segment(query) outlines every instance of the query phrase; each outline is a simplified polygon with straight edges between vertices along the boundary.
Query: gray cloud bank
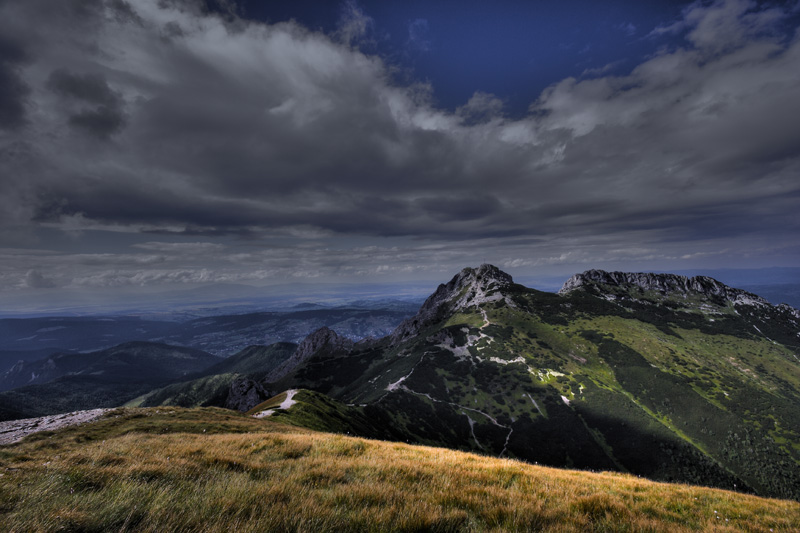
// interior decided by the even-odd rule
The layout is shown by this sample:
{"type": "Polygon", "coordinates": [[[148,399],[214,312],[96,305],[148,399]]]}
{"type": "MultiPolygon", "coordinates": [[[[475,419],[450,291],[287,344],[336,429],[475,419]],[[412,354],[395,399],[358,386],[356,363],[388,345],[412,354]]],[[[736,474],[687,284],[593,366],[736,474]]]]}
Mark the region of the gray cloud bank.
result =
{"type": "MultiPolygon", "coordinates": [[[[531,97],[530,114],[515,118],[504,116],[501,99],[479,92],[454,113],[436,108],[431,86],[396,84],[392,65],[359,50],[357,40],[371,21],[350,2],[340,32],[329,36],[290,22],[270,25],[207,12],[190,0],[5,0],[0,7],[0,243],[15,247],[42,226],[71,233],[94,231],[146,233],[144,241],[123,258],[130,276],[87,280],[84,285],[146,282],[148,277],[180,278],[182,269],[170,262],[175,255],[220,253],[207,239],[227,235],[254,240],[277,233],[368,239],[415,239],[430,243],[509,243],[502,255],[513,267],[589,255],[588,249],[601,243],[618,256],[645,257],[656,249],[669,249],[672,255],[715,253],[738,242],[750,254],[798,254],[800,169],[800,34],[775,31],[790,15],[779,7],[761,8],[747,0],[692,4],[677,23],[654,30],[650,38],[682,34],[683,45],[664,49],[623,77],[568,78],[531,97]],[[153,236],[197,236],[198,244],[179,249],[153,236]],[[142,257],[171,264],[171,270],[141,270],[142,257]],[[538,245],[541,259],[529,257],[538,245]]],[[[59,275],[28,268],[10,251],[7,264],[18,270],[17,285],[48,288],[59,275]]],[[[310,269],[324,267],[331,252],[315,254],[295,247],[280,260],[311,261],[310,269]]],[[[408,263],[443,260],[425,256],[419,243],[408,263]]],[[[469,256],[462,250],[448,257],[455,261],[469,256]]],[[[74,254],[70,260],[78,264],[89,256],[74,254]]]]}

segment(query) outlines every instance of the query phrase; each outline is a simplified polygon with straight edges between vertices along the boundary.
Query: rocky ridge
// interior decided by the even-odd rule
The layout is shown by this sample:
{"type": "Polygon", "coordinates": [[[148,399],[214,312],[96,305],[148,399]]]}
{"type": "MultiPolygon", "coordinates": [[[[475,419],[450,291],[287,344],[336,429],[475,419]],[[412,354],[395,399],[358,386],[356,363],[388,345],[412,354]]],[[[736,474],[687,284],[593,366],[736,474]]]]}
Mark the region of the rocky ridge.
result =
{"type": "Polygon", "coordinates": [[[674,274],[610,272],[592,269],[575,275],[568,279],[560,290],[558,294],[566,294],[572,291],[590,286],[604,285],[608,287],[625,289],[636,288],[642,291],[651,291],[670,296],[684,296],[699,295],[721,303],[729,302],[735,305],[746,305],[760,307],[767,307],[772,306],[768,301],[754,294],[743,290],[730,287],[712,278],[705,276],[688,277],[674,274]]]}

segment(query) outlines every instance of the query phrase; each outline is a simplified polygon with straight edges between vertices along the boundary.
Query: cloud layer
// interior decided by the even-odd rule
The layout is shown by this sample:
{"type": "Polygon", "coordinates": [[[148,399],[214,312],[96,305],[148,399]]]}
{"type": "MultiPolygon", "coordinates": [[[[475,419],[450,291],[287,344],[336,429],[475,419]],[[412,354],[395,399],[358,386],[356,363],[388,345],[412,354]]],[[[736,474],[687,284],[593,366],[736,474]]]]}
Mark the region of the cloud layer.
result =
{"type": "MultiPolygon", "coordinates": [[[[268,24],[208,12],[191,0],[62,0],[10,0],[0,3],[0,241],[15,247],[44,226],[87,240],[86,231],[142,233],[144,238],[121,257],[133,281],[111,276],[107,284],[135,282],[161,274],[141,266],[141,258],[201,253],[208,260],[221,250],[208,240],[226,235],[244,240],[307,233],[317,238],[316,250],[329,250],[337,237],[392,248],[381,239],[413,240],[406,263],[427,267],[437,260],[420,253],[421,247],[464,245],[453,261],[469,258],[468,248],[478,242],[508,262],[532,265],[547,258],[587,255],[598,244],[636,256],[636,250],[670,249],[670,256],[719,252],[737,242],[749,253],[798,254],[800,183],[800,37],[778,30],[790,13],[744,0],[692,4],[679,21],[655,29],[648,38],[683,36],[683,40],[643,62],[626,75],[568,78],[531,97],[530,114],[506,117],[501,97],[479,92],[452,114],[434,106],[429,84],[397,84],[393,65],[358,48],[373,22],[351,2],[344,4],[340,31],[328,36],[293,23],[268,24]],[[166,249],[153,234],[193,239],[200,244],[166,249]]],[[[55,276],[18,264],[17,286],[49,287],[55,276]]],[[[297,245],[297,237],[284,257],[305,258],[311,270],[327,268],[324,259],[297,245]]],[[[184,267],[172,263],[162,274],[179,278],[184,267]]],[[[79,276],[64,272],[64,284],[79,284],[79,276]]],[[[353,251],[336,268],[357,260],[353,251]]]]}

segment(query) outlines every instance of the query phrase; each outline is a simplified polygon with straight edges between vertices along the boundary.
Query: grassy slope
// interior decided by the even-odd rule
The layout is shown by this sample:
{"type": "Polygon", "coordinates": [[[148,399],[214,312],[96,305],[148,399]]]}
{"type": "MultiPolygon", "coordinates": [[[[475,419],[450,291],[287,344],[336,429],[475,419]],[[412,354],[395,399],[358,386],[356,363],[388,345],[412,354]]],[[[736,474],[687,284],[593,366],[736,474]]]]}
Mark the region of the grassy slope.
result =
{"type": "Polygon", "coordinates": [[[223,373],[200,378],[186,382],[176,383],[150,391],[127,402],[123,405],[130,407],[175,406],[188,407],[223,406],[228,394],[232,382],[239,374],[223,373]]]}
{"type": "Polygon", "coordinates": [[[386,432],[386,428],[376,426],[373,420],[366,416],[362,407],[343,404],[323,394],[307,390],[298,390],[293,397],[294,403],[289,410],[282,410],[278,408],[286,398],[286,392],[281,393],[263,402],[246,413],[252,415],[271,408],[275,412],[270,416],[270,420],[285,423],[304,428],[318,431],[357,435],[375,438],[391,438],[396,436],[386,432]]]}
{"type": "Polygon", "coordinates": [[[560,470],[454,451],[325,434],[211,408],[191,409],[121,409],[99,422],[52,433],[35,434],[21,444],[0,448],[0,529],[7,531],[105,530],[124,531],[554,531],[797,531],[800,527],[800,503],[765,499],[713,489],[655,483],[627,475],[560,470]]]}

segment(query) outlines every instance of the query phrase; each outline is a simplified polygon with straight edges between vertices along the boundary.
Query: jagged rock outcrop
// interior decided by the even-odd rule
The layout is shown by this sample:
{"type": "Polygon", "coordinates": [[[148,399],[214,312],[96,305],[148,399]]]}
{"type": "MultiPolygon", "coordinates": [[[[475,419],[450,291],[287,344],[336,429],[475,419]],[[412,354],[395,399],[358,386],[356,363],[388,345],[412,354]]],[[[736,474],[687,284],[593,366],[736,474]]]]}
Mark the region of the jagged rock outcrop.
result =
{"type": "Polygon", "coordinates": [[[274,395],[261,384],[251,379],[243,377],[237,377],[231,384],[229,392],[224,407],[230,409],[237,410],[241,412],[245,412],[274,395]]]}
{"type": "Polygon", "coordinates": [[[719,302],[730,302],[736,305],[770,306],[769,302],[758,296],[743,290],[730,287],[712,278],[705,276],[688,277],[674,274],[609,272],[601,270],[589,270],[573,276],[565,282],[558,294],[565,294],[574,290],[589,286],[603,285],[608,287],[626,289],[636,288],[642,291],[653,291],[666,295],[679,296],[700,295],[719,302]]]}
{"type": "Polygon", "coordinates": [[[265,382],[274,382],[279,380],[288,374],[295,368],[303,362],[313,356],[320,353],[346,352],[353,348],[354,342],[347,338],[339,335],[334,331],[327,327],[322,327],[307,336],[299,345],[291,357],[265,377],[265,382]]]}
{"type": "MultiPolygon", "coordinates": [[[[800,310],[797,309],[785,303],[782,303],[777,306],[777,309],[786,314],[789,315],[795,319],[800,319],[800,310]]],[[[798,324],[793,319],[791,323],[798,324]]]]}
{"type": "Polygon", "coordinates": [[[484,264],[477,268],[465,268],[455,276],[446,284],[441,284],[437,289],[424,303],[415,316],[402,322],[391,335],[392,342],[400,342],[416,335],[425,328],[438,322],[450,314],[459,310],[489,302],[501,300],[505,300],[507,304],[513,306],[513,302],[503,293],[502,289],[513,284],[512,276],[489,264],[484,264]]]}

